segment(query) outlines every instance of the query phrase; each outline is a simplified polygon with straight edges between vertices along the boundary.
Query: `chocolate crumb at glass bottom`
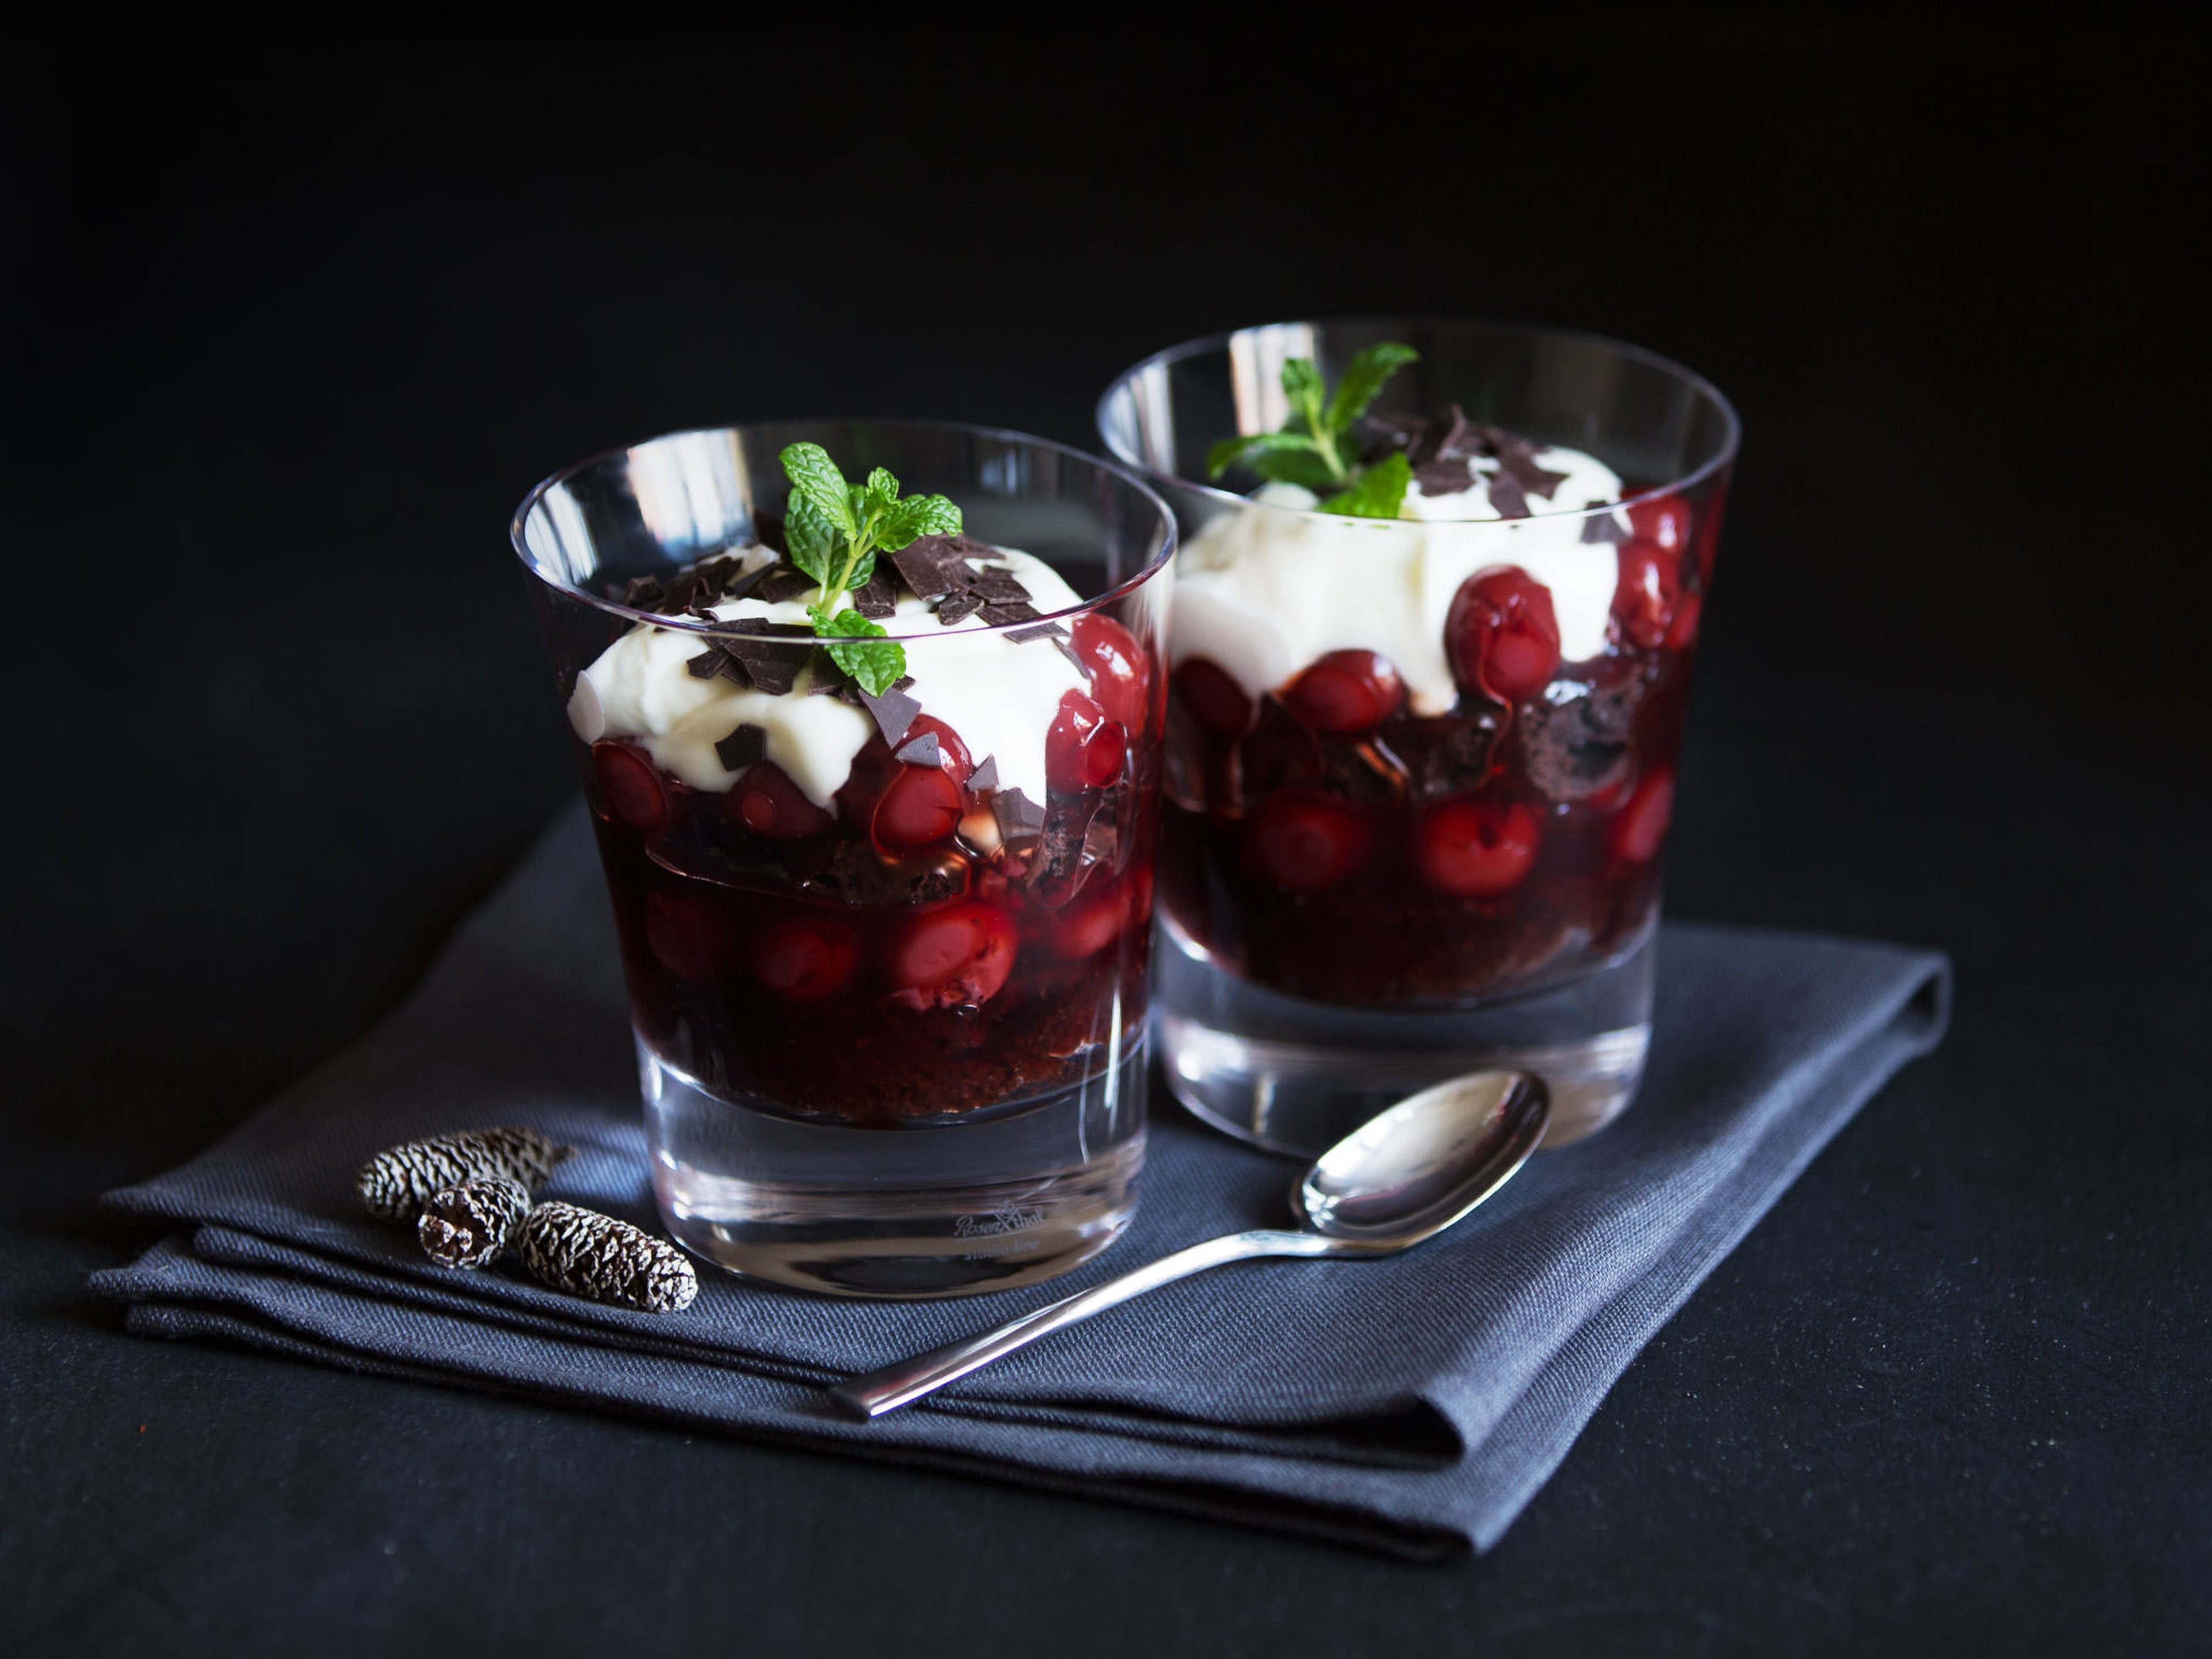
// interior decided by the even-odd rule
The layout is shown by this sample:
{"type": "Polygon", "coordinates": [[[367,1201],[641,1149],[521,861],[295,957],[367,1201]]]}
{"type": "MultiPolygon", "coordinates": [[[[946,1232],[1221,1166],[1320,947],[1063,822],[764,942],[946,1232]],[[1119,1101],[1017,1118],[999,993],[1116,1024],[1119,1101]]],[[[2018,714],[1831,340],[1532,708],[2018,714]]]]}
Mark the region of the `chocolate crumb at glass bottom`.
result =
{"type": "Polygon", "coordinates": [[[1151,897],[1165,692],[1164,610],[1173,525],[1158,498],[1114,468],[1037,441],[952,426],[854,423],[753,427],[670,437],[562,474],[526,503],[516,538],[532,569],[605,869],[629,994],[656,1192],[670,1234],[697,1255],[743,1273],[836,1295],[923,1297],[1010,1287],[1064,1272],[1112,1242],[1132,1214],[1143,1159],[1151,897]]]}
{"type": "Polygon", "coordinates": [[[1128,372],[1099,405],[1108,449],[1152,474],[1182,523],[1160,858],[1155,1022],[1167,1076],[1186,1105],[1230,1132],[1281,1151],[1312,1154],[1406,1094],[1474,1068],[1511,1066],[1542,1073],[1556,1102],[1547,1145],[1589,1134],[1630,1103],[1648,1048],[1663,848],[1697,642],[1735,436],[1735,416],[1712,388],[1661,359],[1594,337],[1441,319],[1275,325],[1173,349],[1128,372]]]}

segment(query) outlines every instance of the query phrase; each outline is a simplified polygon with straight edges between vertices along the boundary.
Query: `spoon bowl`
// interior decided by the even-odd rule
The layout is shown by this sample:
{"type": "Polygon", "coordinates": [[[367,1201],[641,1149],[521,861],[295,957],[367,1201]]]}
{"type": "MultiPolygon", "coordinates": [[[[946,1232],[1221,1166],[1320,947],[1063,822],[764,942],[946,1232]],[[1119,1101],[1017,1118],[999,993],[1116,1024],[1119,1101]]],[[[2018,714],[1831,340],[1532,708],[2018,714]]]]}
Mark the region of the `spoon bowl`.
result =
{"type": "Polygon", "coordinates": [[[1382,1112],[1325,1152],[1291,1188],[1291,1206],[1300,1231],[1252,1230],[1200,1243],[977,1335],[836,1385],[829,1390],[834,1401],[854,1414],[870,1419],[904,1406],[1039,1338],[1164,1285],[1218,1265],[1260,1257],[1376,1257],[1407,1249],[1455,1224],[1512,1176],[1540,1141],[1550,1115],[1550,1091],[1541,1078],[1514,1070],[1470,1073],[1425,1090],[1382,1112]]]}
{"type": "Polygon", "coordinates": [[[1323,1236],[1397,1249],[1409,1247],[1456,1223],[1513,1175],[1540,1143],[1549,1115],[1549,1091],[1541,1079],[1522,1071],[1489,1071],[1452,1079],[1413,1096],[1375,1117],[1324,1153],[1291,1188],[1291,1208],[1303,1225],[1323,1236]]]}

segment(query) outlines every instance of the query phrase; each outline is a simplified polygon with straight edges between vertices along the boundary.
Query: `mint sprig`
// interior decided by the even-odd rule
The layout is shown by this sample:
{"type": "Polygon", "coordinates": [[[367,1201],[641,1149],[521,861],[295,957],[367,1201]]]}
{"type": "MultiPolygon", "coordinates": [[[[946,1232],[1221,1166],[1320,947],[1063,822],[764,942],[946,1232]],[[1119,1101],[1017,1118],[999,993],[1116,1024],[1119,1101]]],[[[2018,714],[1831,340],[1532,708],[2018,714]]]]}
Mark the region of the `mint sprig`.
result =
{"type": "Polygon", "coordinates": [[[1316,491],[1333,491],[1322,504],[1322,510],[1358,516],[1396,517],[1411,478],[1402,454],[1364,469],[1347,459],[1342,441],[1397,369],[1419,360],[1417,350],[1399,342],[1382,342],[1360,351],[1346,367],[1332,395],[1311,358],[1288,358],[1281,369],[1281,385],[1292,409],[1283,427],[1277,432],[1239,434],[1216,442],[1206,454],[1209,476],[1216,479],[1240,462],[1268,480],[1295,483],[1316,491]]]}
{"type": "Polygon", "coordinates": [[[907,672],[903,646],[884,639],[885,629],[840,602],[848,592],[867,583],[878,552],[897,551],[924,534],[958,535],[963,525],[959,507],[942,495],[901,498],[898,480],[885,469],[873,468],[863,485],[850,485],[824,448],[812,443],[796,443],[781,452],[780,459],[791,486],[786,506],[786,551],[792,562],[819,585],[818,597],[807,609],[815,632],[830,659],[872,696],[881,696],[907,672]]]}
{"type": "Polygon", "coordinates": [[[1399,518],[1404,498],[1412,481],[1412,468],[1407,455],[1396,451],[1364,471],[1351,488],[1322,500],[1320,510],[1338,514],[1385,519],[1399,518]]]}

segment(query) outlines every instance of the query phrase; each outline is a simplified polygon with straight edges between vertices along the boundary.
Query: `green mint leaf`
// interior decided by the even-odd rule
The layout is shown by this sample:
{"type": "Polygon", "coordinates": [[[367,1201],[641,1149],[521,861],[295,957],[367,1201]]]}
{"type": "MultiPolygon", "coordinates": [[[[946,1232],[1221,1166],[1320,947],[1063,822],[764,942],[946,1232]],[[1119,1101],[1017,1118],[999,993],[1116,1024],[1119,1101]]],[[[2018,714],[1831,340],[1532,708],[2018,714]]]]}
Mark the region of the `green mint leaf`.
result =
{"type": "Polygon", "coordinates": [[[1412,477],[1411,465],[1403,453],[1395,453],[1366,470],[1349,489],[1321,501],[1321,509],[1333,514],[1381,519],[1397,519],[1412,477]]]}
{"type": "Polygon", "coordinates": [[[872,696],[883,696],[906,672],[905,654],[902,645],[884,639],[885,629],[849,608],[832,617],[821,605],[810,605],[809,611],[817,635],[831,659],[872,696]]]}
{"type": "Polygon", "coordinates": [[[792,563],[817,582],[827,582],[836,558],[839,533],[811,499],[793,488],[787,501],[785,526],[786,550],[792,563]]]}
{"type": "Polygon", "coordinates": [[[1267,480],[1296,484],[1317,492],[1334,492],[1344,483],[1344,478],[1331,469],[1327,461],[1310,446],[1303,448],[1289,447],[1262,452],[1251,463],[1254,471],[1267,480]]]}
{"type": "Polygon", "coordinates": [[[925,534],[957,535],[962,532],[963,520],[960,507],[944,495],[921,495],[896,501],[885,515],[878,531],[876,544],[885,551],[896,551],[907,546],[918,537],[925,534]]]}
{"type": "Polygon", "coordinates": [[[1220,441],[1209,448],[1206,459],[1209,477],[1218,479],[1232,465],[1242,462],[1267,476],[1275,476],[1267,472],[1263,459],[1277,453],[1302,453],[1310,457],[1314,453],[1314,441],[1304,433],[1279,432],[1242,434],[1220,441]]]}
{"type": "Polygon", "coordinates": [[[872,547],[864,548],[858,558],[854,560],[844,574],[843,587],[848,590],[863,586],[871,578],[876,562],[876,553],[872,547]]]}
{"type": "Polygon", "coordinates": [[[1389,378],[1401,368],[1419,360],[1417,350],[1399,342],[1383,342],[1360,351],[1347,366],[1328,404],[1325,417],[1330,431],[1344,433],[1366,411],[1389,378]]]}
{"type": "Polygon", "coordinates": [[[870,505],[880,511],[887,511],[898,498],[900,489],[898,480],[885,469],[878,466],[869,473],[865,487],[870,505]]]}
{"type": "Polygon", "coordinates": [[[854,509],[850,492],[842,474],[823,448],[812,443],[795,443],[781,451],[780,460],[795,495],[801,495],[815,506],[830,524],[850,538],[858,535],[861,521],[854,509]]]}
{"type": "Polygon", "coordinates": [[[1301,408],[1319,404],[1323,392],[1322,380],[1316,364],[1310,358],[1286,358],[1280,372],[1280,382],[1284,392],[1293,405],[1301,408]]]}

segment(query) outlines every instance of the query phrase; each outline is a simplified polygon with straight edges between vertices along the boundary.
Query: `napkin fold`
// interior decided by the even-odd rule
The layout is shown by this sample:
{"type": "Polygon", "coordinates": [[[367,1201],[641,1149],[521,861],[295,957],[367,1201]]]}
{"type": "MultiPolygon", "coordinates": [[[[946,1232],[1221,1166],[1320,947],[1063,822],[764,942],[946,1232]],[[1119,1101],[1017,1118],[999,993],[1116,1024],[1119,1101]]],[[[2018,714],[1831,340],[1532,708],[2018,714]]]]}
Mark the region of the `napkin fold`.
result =
{"type": "Polygon", "coordinates": [[[351,1191],[358,1164],[386,1145],[465,1127],[524,1122],[580,1148],[545,1191],[656,1227],[613,931],[586,818],[571,811],[458,933],[416,994],[372,1033],[179,1170],[106,1195],[110,1209],[181,1224],[135,1263],[93,1276],[95,1292],[128,1304],[127,1328],[150,1336],[216,1339],[386,1376],[515,1391],[702,1427],[1269,1527],[1424,1559],[1489,1547],[1543,1482],[1634,1354],[1861,1104],[1900,1066],[1939,1042],[1948,1013],[1949,965],[1929,951],[1754,930],[1670,924],[1662,932],[1656,1035],[1641,1098],[1617,1123],[1579,1146],[1540,1157],[1465,1223],[1413,1252],[1374,1262],[1254,1261],[1185,1280],[1018,1352],[932,1399],[868,1425],[849,1421],[824,1401],[822,1384],[964,1335],[1201,1237],[1285,1221],[1291,1165],[1195,1127],[1158,1090],[1139,1217],[1115,1248],[1063,1279],[980,1299],[878,1304],[812,1297],[706,1271],[691,1308],[664,1317],[580,1302],[500,1272],[455,1273],[429,1264],[408,1231],[368,1220],[351,1191]]]}

